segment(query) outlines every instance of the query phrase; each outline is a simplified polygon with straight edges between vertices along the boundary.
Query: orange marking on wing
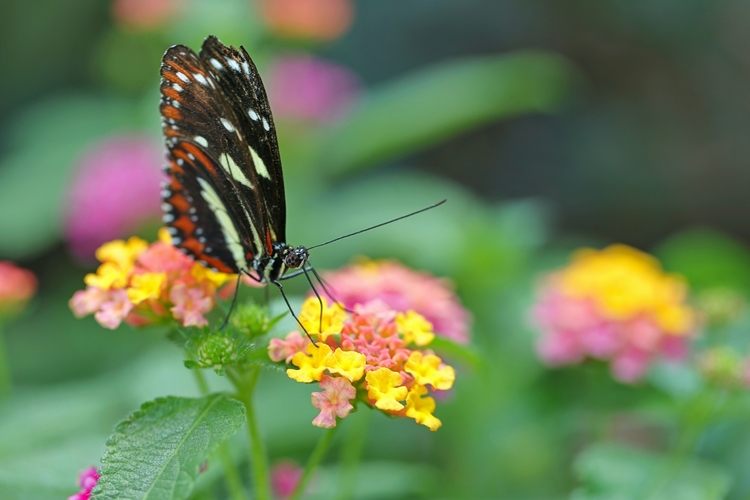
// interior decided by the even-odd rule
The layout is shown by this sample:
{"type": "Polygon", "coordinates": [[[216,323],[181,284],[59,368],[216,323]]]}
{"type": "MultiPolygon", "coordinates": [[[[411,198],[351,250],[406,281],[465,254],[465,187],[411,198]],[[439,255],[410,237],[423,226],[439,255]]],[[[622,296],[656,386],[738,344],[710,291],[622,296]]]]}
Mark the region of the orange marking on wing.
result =
{"type": "Polygon", "coordinates": [[[178,109],[172,106],[164,106],[161,110],[161,112],[165,117],[177,120],[182,119],[182,115],[178,109]]]}
{"type": "Polygon", "coordinates": [[[217,258],[210,256],[206,254],[200,254],[200,259],[204,260],[209,266],[216,268],[217,271],[228,274],[232,274],[236,273],[236,271],[228,267],[224,262],[217,258]]]}
{"type": "Polygon", "coordinates": [[[182,244],[182,246],[193,252],[196,255],[202,255],[204,250],[205,246],[196,239],[190,237],[185,240],[182,244]]]}
{"type": "Polygon", "coordinates": [[[175,220],[171,225],[176,228],[182,231],[185,235],[189,235],[193,234],[196,228],[195,224],[193,223],[187,215],[183,215],[175,220]]]}
{"type": "Polygon", "coordinates": [[[266,230],[266,240],[268,256],[273,254],[273,246],[270,232],[268,228],[266,230]]]}
{"type": "MultiPolygon", "coordinates": [[[[190,204],[187,200],[184,195],[180,194],[176,194],[167,201],[176,208],[179,213],[184,213],[190,208],[190,204]]],[[[172,189],[182,189],[182,186],[178,182],[176,187],[174,181],[172,184],[172,189]]]]}
{"type": "MultiPolygon", "coordinates": [[[[213,161],[199,148],[193,144],[188,142],[183,142],[182,146],[187,152],[191,154],[201,163],[207,168],[212,175],[216,175],[216,170],[213,161]]],[[[185,160],[189,162],[189,159],[185,160]]]]}
{"type": "Polygon", "coordinates": [[[182,87],[186,84],[186,82],[179,78],[176,73],[167,71],[163,71],[165,72],[162,72],[162,76],[167,80],[182,87]]]}
{"type": "Polygon", "coordinates": [[[181,102],[181,94],[171,86],[163,86],[161,90],[164,95],[169,98],[175,101],[181,102]]]}

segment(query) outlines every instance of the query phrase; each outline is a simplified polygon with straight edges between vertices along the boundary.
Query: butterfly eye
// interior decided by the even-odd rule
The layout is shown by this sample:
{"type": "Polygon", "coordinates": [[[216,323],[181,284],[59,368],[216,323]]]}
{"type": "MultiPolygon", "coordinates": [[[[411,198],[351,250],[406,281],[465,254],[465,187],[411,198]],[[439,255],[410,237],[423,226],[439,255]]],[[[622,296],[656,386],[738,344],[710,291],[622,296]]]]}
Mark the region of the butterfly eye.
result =
{"type": "Polygon", "coordinates": [[[303,246],[298,246],[291,249],[283,256],[284,263],[288,268],[297,269],[302,267],[307,262],[309,254],[307,248],[303,246]]]}

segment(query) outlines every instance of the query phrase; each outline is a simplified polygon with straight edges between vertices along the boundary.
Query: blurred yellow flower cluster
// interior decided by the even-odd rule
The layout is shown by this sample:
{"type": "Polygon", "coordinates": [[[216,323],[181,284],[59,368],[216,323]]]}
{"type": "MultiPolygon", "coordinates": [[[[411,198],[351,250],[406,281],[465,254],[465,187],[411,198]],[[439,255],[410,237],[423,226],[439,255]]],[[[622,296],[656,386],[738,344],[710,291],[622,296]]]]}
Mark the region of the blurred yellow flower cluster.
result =
{"type": "Polygon", "coordinates": [[[563,294],[572,298],[592,298],[602,314],[612,320],[624,320],[643,314],[651,316],[657,325],[668,334],[681,335],[691,331],[695,323],[695,313],[686,303],[687,287],[683,278],[677,275],[666,273],[654,257],[626,245],[616,244],[602,250],[582,249],[574,254],[571,264],[559,272],[559,289],[563,294]]]}

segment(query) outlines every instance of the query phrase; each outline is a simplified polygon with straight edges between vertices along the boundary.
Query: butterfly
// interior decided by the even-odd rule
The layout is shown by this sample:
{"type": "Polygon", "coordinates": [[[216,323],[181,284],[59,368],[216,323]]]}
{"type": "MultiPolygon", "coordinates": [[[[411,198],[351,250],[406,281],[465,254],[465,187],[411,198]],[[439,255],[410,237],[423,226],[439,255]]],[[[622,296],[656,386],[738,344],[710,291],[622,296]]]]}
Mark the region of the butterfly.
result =
{"type": "MultiPolygon", "coordinates": [[[[171,46],[164,55],[161,63],[160,106],[163,133],[168,151],[166,172],[169,178],[163,189],[163,219],[176,247],[214,271],[233,274],[246,274],[259,283],[272,283],[278,287],[292,314],[296,318],[279,281],[303,273],[319,297],[307,272],[311,271],[325,289],[322,280],[308,263],[309,253],[305,246],[291,246],[286,243],[286,207],[282,167],[274,123],[267,95],[257,68],[243,47],[224,46],[215,36],[207,36],[198,54],[184,45],[171,46]]],[[[310,248],[320,246],[391,222],[437,206],[441,203],[310,248]]]]}

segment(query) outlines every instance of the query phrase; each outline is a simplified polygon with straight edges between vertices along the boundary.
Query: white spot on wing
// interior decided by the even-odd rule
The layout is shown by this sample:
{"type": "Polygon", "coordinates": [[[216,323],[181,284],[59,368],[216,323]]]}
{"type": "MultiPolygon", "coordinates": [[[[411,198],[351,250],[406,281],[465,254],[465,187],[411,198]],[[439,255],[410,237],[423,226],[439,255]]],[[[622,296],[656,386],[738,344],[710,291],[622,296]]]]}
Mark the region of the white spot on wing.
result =
{"type": "Polygon", "coordinates": [[[263,118],[262,120],[263,126],[266,131],[270,131],[270,125],[266,118],[263,118]]]}
{"type": "Polygon", "coordinates": [[[235,60],[229,57],[225,58],[231,68],[236,71],[240,71],[240,64],[235,60]]]}
{"type": "Polygon", "coordinates": [[[234,132],[235,131],[235,127],[233,126],[231,122],[222,117],[220,120],[225,129],[230,132],[234,132]]]}
{"type": "Polygon", "coordinates": [[[224,67],[221,63],[221,62],[214,58],[211,58],[210,61],[211,65],[216,69],[218,70],[222,70],[224,67]]]}
{"type": "Polygon", "coordinates": [[[248,147],[253,160],[254,166],[258,175],[270,180],[270,176],[266,166],[255,150],[252,147],[248,147]]]}
{"type": "Polygon", "coordinates": [[[251,75],[250,73],[250,69],[249,64],[245,61],[242,62],[242,67],[245,73],[249,76],[251,75]]]}
{"type": "Polygon", "coordinates": [[[190,81],[188,76],[187,76],[179,71],[175,73],[178,78],[184,82],[187,83],[190,81]]]}
{"type": "Polygon", "coordinates": [[[225,153],[219,157],[219,163],[229,176],[238,182],[254,190],[254,187],[249,180],[242,171],[229,154],[225,153]]]}
{"type": "Polygon", "coordinates": [[[208,142],[204,137],[200,136],[195,136],[194,139],[194,141],[204,147],[208,147],[208,142]]]}
{"type": "Polygon", "coordinates": [[[179,85],[175,83],[175,84],[172,85],[173,89],[177,91],[178,92],[182,92],[183,88],[179,85]]]}
{"type": "Polygon", "coordinates": [[[221,228],[227,246],[234,259],[237,266],[241,269],[247,269],[247,263],[244,250],[240,242],[240,238],[237,229],[231,219],[224,204],[216,192],[210,184],[201,177],[196,177],[201,187],[201,194],[213,212],[221,228]]]}
{"type": "Polygon", "coordinates": [[[197,81],[203,85],[207,85],[208,84],[208,80],[201,74],[200,73],[196,73],[193,75],[197,81]]]}
{"type": "Polygon", "coordinates": [[[255,110],[251,108],[248,109],[248,114],[250,118],[254,121],[257,121],[259,118],[259,116],[255,110]]]}

